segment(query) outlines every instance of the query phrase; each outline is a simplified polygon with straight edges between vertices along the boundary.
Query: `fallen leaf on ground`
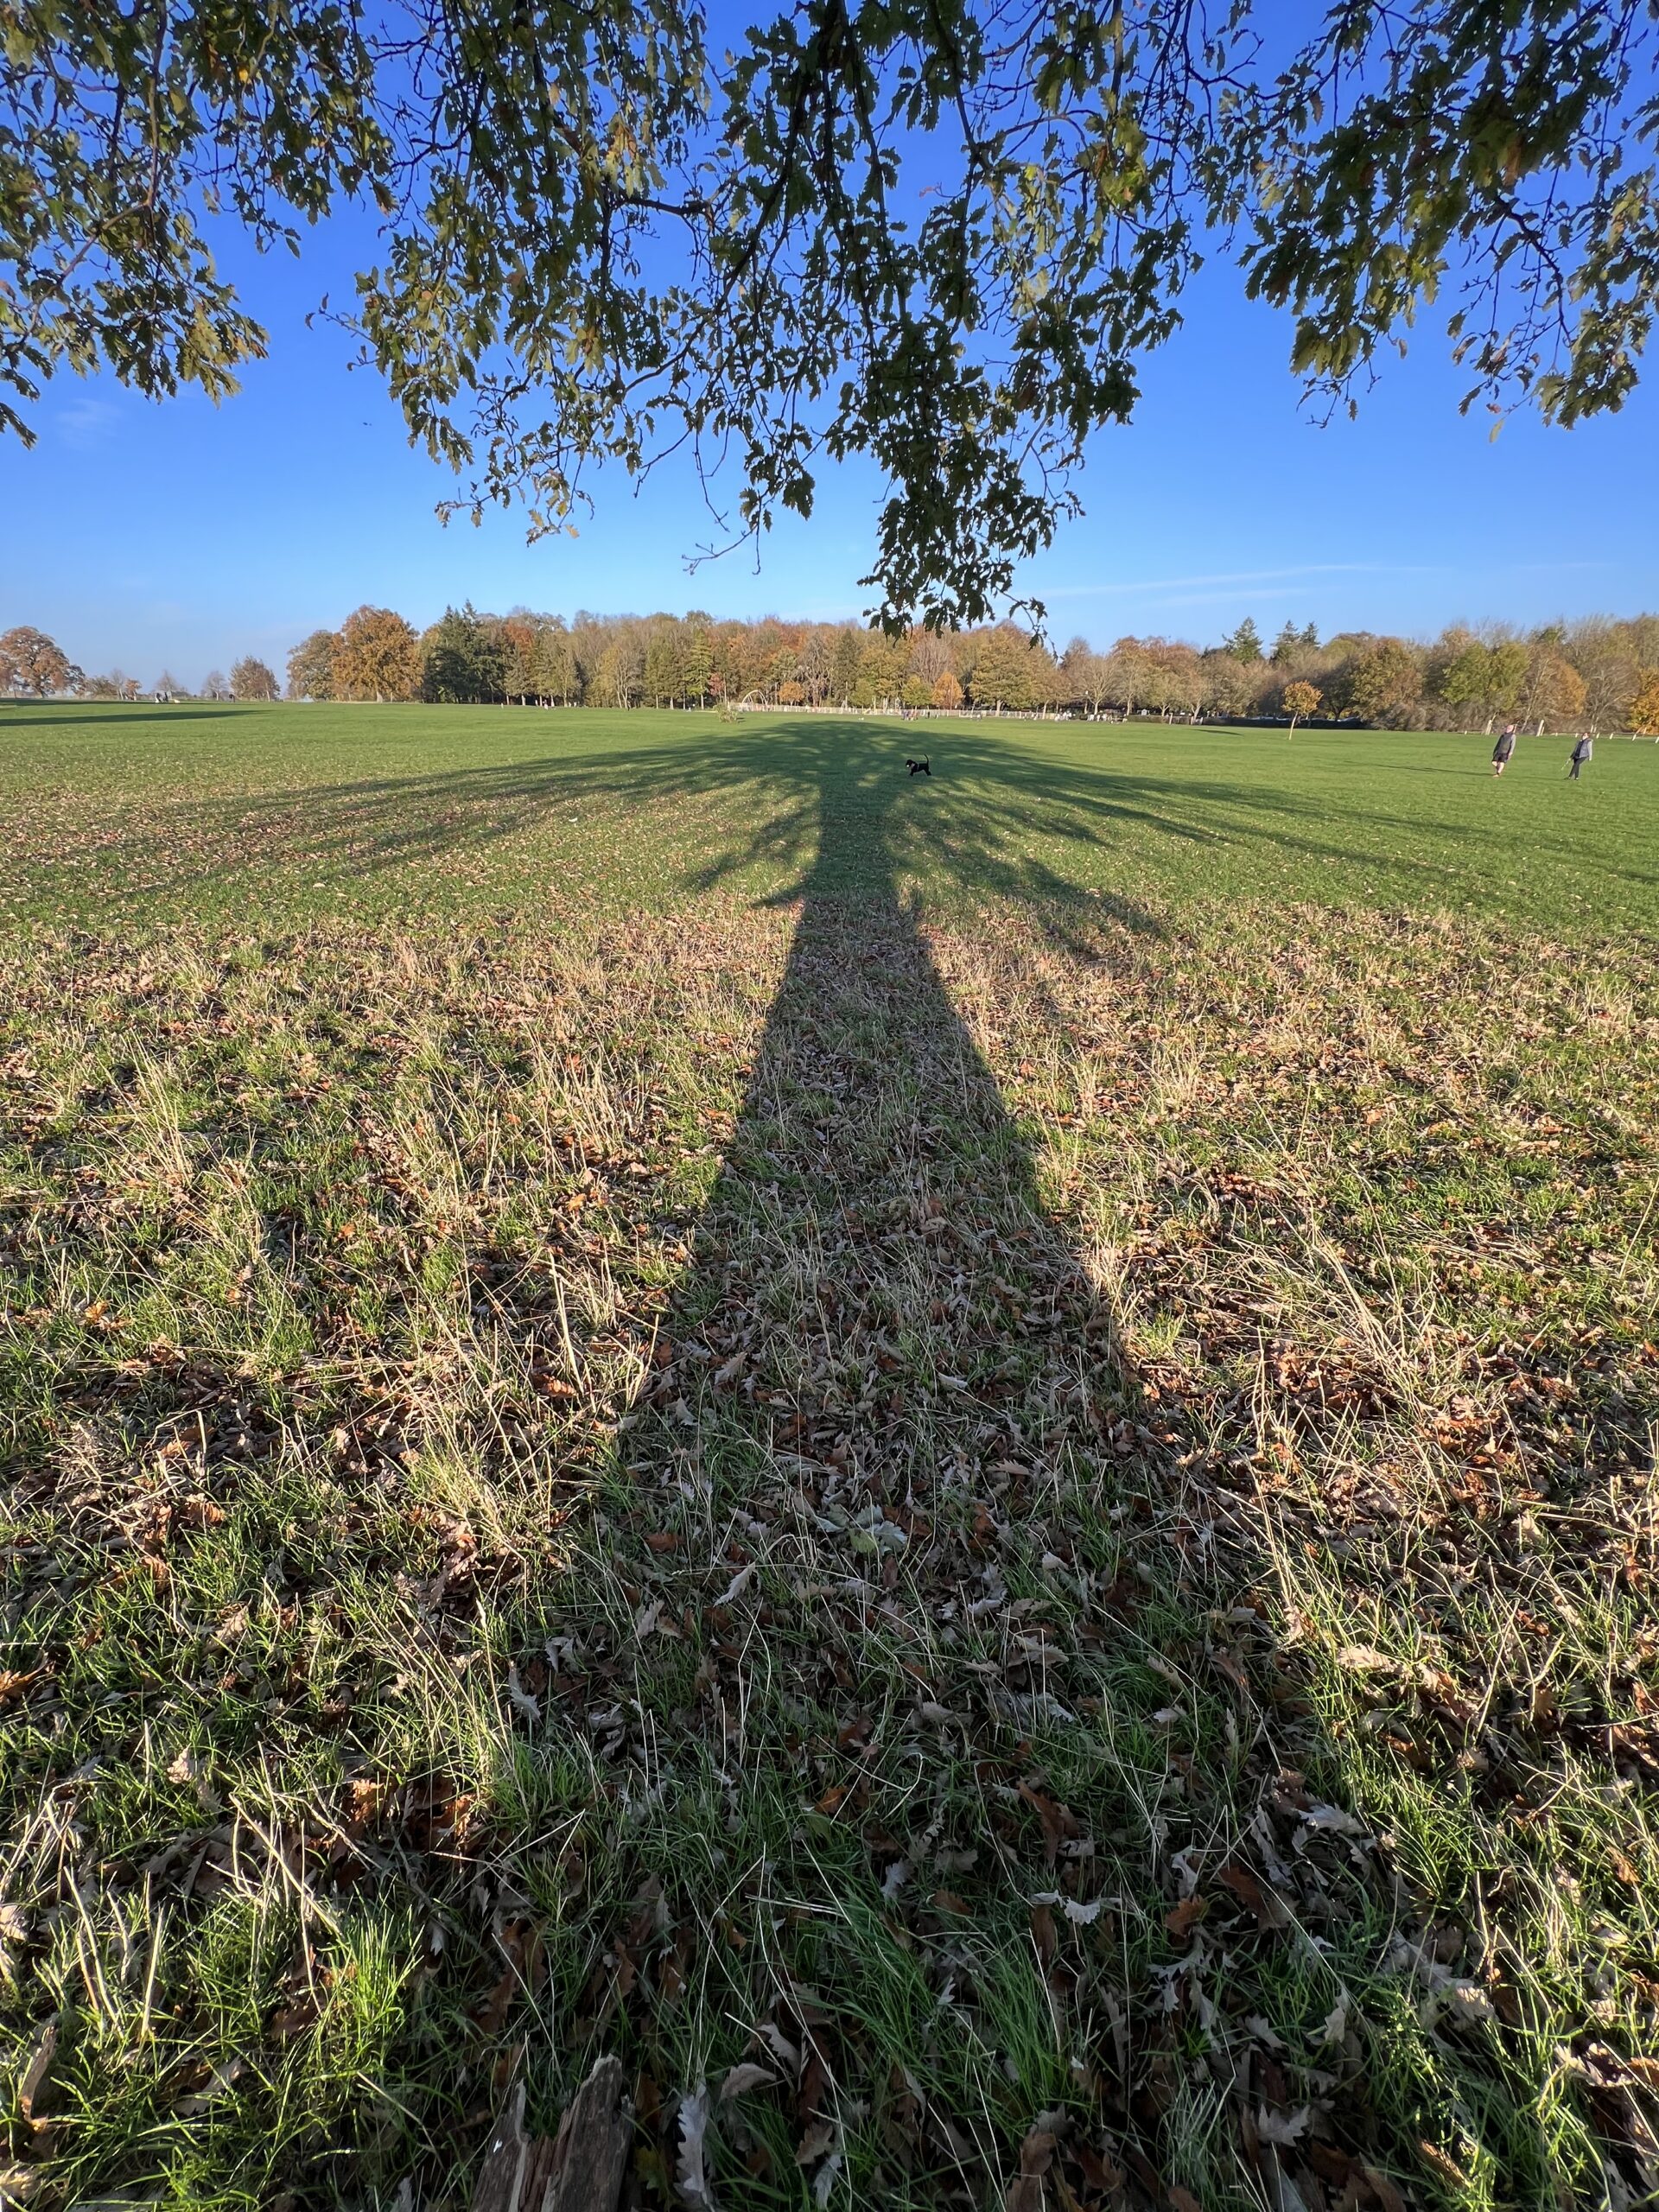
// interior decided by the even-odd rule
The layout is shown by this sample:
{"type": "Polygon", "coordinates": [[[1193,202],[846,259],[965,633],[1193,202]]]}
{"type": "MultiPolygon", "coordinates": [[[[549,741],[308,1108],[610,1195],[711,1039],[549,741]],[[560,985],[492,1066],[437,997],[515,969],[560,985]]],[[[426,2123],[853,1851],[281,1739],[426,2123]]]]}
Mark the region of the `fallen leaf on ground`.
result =
{"type": "Polygon", "coordinates": [[[715,2202],[705,2172],[705,2143],[709,2115],[709,2101],[706,2085],[700,2083],[696,2090],[681,2098],[678,2118],[678,2144],[674,2184],[683,2202],[694,2207],[711,2208],[715,2202]]]}
{"type": "Polygon", "coordinates": [[[1183,1940],[1194,1926],[1205,1916],[1209,1909],[1207,1899],[1195,1894],[1181,1900],[1166,1915],[1166,1928],[1176,1940],[1183,1940]]]}
{"type": "Polygon", "coordinates": [[[774,2084],[778,2078],[772,2071],[754,2061],[745,2061],[733,2067],[727,2075],[721,2087],[720,2100],[721,2103],[758,2088],[774,2084]]]}

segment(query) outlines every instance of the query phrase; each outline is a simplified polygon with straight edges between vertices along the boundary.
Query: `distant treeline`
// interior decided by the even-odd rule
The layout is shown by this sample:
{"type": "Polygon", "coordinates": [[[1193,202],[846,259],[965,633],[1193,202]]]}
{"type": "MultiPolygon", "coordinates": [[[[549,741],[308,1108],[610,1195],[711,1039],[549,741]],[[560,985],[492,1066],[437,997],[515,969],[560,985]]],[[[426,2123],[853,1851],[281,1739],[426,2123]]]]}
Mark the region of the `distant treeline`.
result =
{"type": "Polygon", "coordinates": [[[1269,644],[1249,620],[1208,651],[1163,638],[1123,638],[1105,652],[1077,638],[1058,655],[1012,624],[946,634],[918,630],[895,639],[850,624],[715,620],[703,614],[614,617],[481,613],[467,605],[421,633],[391,610],[361,607],[336,632],[315,632],[288,658],[289,697],[669,708],[731,705],[1158,715],[1166,719],[1350,718],[1372,725],[1471,729],[1508,719],[1563,728],[1659,730],[1659,617],[1586,620],[1520,633],[1499,627],[1449,629],[1430,645],[1370,632],[1344,632],[1321,643],[1314,628],[1288,626],[1269,644]]]}
{"type": "MultiPolygon", "coordinates": [[[[1269,643],[1249,620],[1208,650],[1160,637],[1122,638],[1105,652],[1077,638],[1058,655],[1011,623],[943,635],[918,629],[896,639],[850,624],[717,620],[705,614],[564,618],[519,610],[498,617],[466,605],[421,632],[393,610],[363,606],[336,631],[317,630],[288,655],[287,696],[296,699],[687,709],[713,706],[1159,715],[1166,720],[1339,719],[1399,728],[1488,729],[1498,723],[1659,735],[1659,616],[1588,619],[1522,632],[1499,625],[1449,628],[1433,642],[1347,631],[1321,642],[1313,626],[1288,625],[1269,643]]],[[[145,687],[118,671],[87,677],[40,631],[22,626],[0,635],[0,696],[190,696],[170,673],[145,687]]],[[[250,656],[204,678],[196,696],[274,700],[281,689],[274,671],[250,656]]]]}

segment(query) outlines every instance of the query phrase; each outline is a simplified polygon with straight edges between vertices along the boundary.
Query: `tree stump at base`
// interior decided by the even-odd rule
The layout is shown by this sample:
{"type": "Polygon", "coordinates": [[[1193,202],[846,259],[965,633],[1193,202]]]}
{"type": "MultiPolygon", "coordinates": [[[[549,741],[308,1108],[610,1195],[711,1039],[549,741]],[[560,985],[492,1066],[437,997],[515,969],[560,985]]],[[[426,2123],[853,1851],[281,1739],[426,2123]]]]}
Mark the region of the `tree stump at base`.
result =
{"type": "Polygon", "coordinates": [[[524,2088],[516,2084],[494,2127],[473,2201],[472,2212],[614,2212],[620,2196],[632,2133],[632,2117],[620,2062],[608,2056],[599,2061],[565,2111],[556,2139],[527,2136],[524,2129],[524,2088]]]}

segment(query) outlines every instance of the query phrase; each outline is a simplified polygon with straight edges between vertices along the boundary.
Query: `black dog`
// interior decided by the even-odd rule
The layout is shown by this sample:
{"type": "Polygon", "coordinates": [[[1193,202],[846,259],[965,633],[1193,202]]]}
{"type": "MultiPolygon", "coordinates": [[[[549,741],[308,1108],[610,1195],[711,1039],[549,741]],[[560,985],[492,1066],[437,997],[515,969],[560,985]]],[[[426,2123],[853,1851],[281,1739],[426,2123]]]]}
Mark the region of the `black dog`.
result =
{"type": "Polygon", "coordinates": [[[918,773],[931,774],[930,760],[925,757],[920,760],[907,757],[906,765],[912,777],[918,773]]]}

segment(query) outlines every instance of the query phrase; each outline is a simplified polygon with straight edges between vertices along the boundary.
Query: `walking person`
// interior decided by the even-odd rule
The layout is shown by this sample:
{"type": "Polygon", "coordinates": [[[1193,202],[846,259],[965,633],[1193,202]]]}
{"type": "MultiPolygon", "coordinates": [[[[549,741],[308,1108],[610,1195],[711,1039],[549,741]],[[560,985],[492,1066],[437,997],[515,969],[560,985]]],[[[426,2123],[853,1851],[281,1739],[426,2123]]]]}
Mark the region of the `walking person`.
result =
{"type": "Polygon", "coordinates": [[[1516,724],[1512,721],[1505,725],[1497,741],[1492,757],[1493,774],[1500,778],[1514,753],[1516,738],[1516,724]]]}
{"type": "Polygon", "coordinates": [[[1587,735],[1581,735],[1577,741],[1569,759],[1568,773],[1570,779],[1576,780],[1580,779],[1583,767],[1590,762],[1593,754],[1592,740],[1587,735]]]}

